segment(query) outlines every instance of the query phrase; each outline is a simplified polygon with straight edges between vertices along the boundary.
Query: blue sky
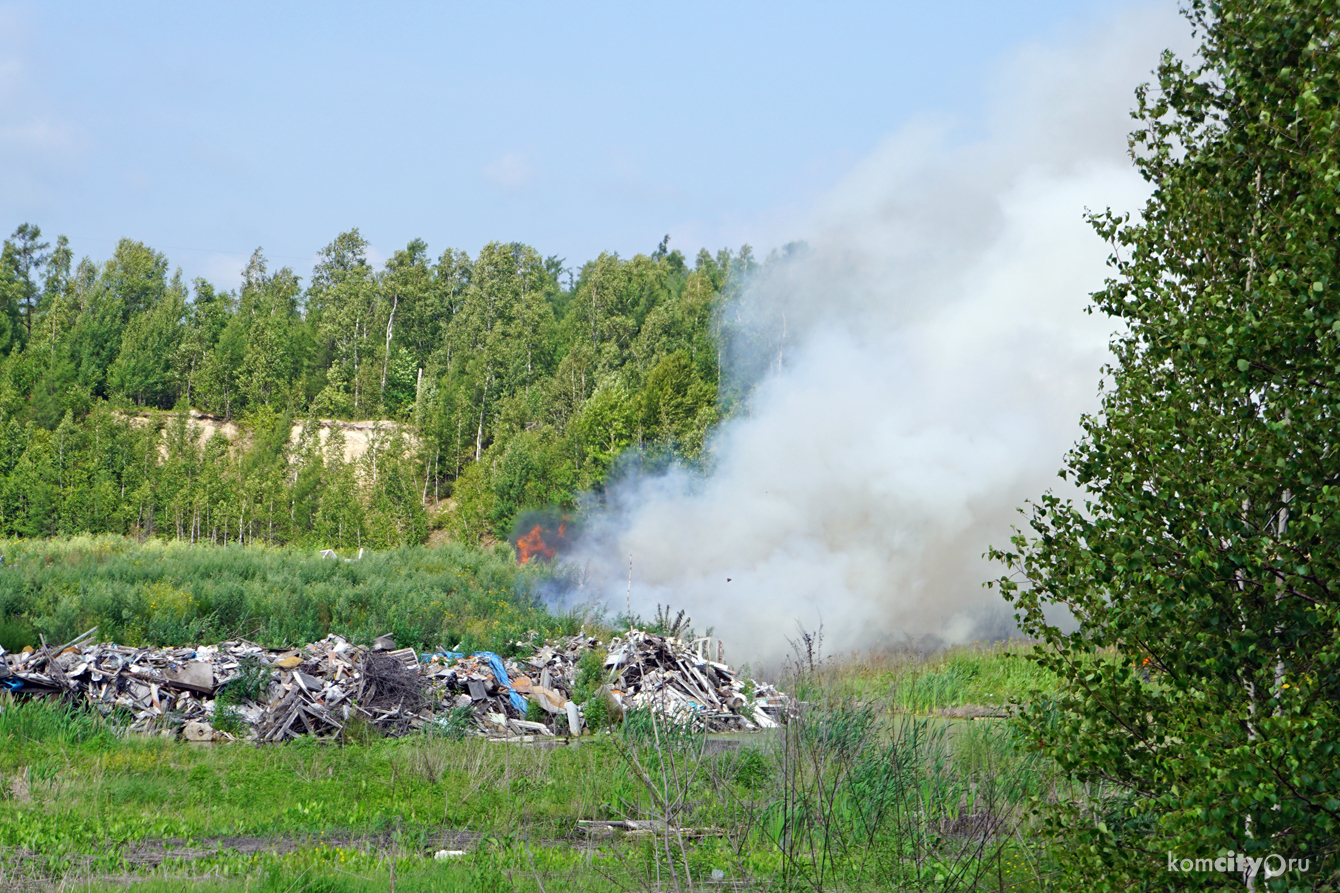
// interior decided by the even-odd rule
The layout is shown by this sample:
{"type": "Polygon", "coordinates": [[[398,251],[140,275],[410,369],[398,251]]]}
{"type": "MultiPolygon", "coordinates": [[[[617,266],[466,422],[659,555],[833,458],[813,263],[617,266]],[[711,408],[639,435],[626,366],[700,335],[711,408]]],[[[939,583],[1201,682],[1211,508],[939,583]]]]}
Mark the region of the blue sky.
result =
{"type": "Polygon", "coordinates": [[[381,258],[421,236],[435,256],[448,246],[475,252],[489,240],[524,241],[575,266],[606,249],[628,255],[652,250],[665,233],[686,254],[749,242],[761,251],[805,235],[811,208],[887,137],[919,119],[946,122],[969,141],[984,125],[1002,66],[1034,46],[1065,46],[1148,4],[1105,0],[919,3],[542,4],[289,4],[0,3],[0,228],[7,234],[25,220],[70,237],[76,254],[106,259],[119,237],[137,238],[166,253],[174,266],[230,288],[253,248],[306,276],[314,254],[342,230],[358,226],[381,258]]]}

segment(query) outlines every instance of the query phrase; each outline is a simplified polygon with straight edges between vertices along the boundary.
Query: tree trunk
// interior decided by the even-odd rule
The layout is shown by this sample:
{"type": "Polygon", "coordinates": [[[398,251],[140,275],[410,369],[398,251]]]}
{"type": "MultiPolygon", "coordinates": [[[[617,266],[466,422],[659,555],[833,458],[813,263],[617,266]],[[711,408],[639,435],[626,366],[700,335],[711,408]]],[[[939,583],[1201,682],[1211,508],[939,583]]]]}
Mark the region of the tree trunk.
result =
{"type": "Polygon", "coordinates": [[[386,380],[389,362],[389,350],[392,339],[393,325],[394,316],[398,305],[398,294],[393,297],[393,306],[387,322],[385,354],[380,386],[383,400],[386,380]]]}

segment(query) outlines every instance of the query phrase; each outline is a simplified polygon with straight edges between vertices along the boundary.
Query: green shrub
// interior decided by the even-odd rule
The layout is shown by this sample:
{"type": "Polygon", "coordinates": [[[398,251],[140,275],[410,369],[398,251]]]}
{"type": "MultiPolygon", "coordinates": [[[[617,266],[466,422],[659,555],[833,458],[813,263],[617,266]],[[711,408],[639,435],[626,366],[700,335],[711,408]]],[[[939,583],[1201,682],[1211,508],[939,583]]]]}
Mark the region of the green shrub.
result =
{"type": "Polygon", "coordinates": [[[599,687],[605,683],[607,676],[604,666],[607,652],[603,649],[587,650],[579,659],[576,666],[576,676],[574,688],[574,699],[581,703],[587,701],[599,687]]]}
{"type": "Polygon", "coordinates": [[[773,765],[764,753],[755,747],[745,746],[728,753],[723,760],[728,777],[737,784],[753,789],[761,788],[773,775],[773,765]]]}
{"type": "Polygon", "coordinates": [[[460,707],[454,707],[444,715],[439,717],[436,722],[425,726],[425,731],[453,740],[463,740],[468,732],[474,727],[474,710],[472,705],[465,705],[460,707]]]}
{"type": "Polygon", "coordinates": [[[13,618],[0,619],[0,647],[6,651],[13,652],[21,651],[25,646],[37,644],[38,636],[32,625],[28,622],[13,618]]]}
{"type": "Polygon", "coordinates": [[[220,687],[216,697],[216,703],[220,705],[242,704],[246,702],[265,703],[269,702],[269,690],[273,672],[271,668],[261,665],[259,659],[251,655],[246,655],[240,658],[238,672],[220,687]]]}
{"type": "Polygon", "coordinates": [[[239,737],[243,736],[248,730],[248,725],[240,713],[234,707],[216,702],[216,708],[211,723],[212,728],[239,737]]]}
{"type": "Polygon", "coordinates": [[[612,713],[606,696],[602,694],[595,694],[587,699],[582,705],[584,719],[588,728],[594,732],[612,725],[612,713]]]}

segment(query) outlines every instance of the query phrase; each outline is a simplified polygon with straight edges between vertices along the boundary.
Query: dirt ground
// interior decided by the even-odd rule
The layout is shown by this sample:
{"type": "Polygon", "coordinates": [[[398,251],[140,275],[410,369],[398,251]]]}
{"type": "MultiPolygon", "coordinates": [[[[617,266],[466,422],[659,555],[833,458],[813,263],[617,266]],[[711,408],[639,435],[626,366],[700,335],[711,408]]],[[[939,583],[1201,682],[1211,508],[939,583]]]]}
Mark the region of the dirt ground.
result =
{"type": "MultiPolygon", "coordinates": [[[[345,440],[343,458],[346,463],[356,462],[366,454],[378,438],[385,438],[399,431],[403,426],[398,422],[387,420],[346,421],[327,419],[320,419],[318,437],[324,449],[333,430],[337,427],[342,430],[345,440]]],[[[198,443],[202,446],[217,435],[222,435],[231,443],[236,443],[244,435],[236,423],[191,410],[189,414],[189,426],[195,430],[198,443]]],[[[134,413],[126,416],[133,425],[148,425],[166,420],[164,414],[134,413]]],[[[306,424],[299,422],[292,426],[290,434],[290,445],[297,445],[306,424]]]]}

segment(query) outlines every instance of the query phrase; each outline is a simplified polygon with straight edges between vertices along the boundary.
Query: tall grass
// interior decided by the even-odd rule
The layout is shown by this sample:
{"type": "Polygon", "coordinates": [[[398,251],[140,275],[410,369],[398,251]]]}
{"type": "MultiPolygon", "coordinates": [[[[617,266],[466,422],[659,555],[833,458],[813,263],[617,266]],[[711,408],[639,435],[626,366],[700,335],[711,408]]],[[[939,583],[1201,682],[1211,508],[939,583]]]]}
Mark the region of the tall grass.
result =
{"type": "Polygon", "coordinates": [[[437,548],[413,547],[365,554],[360,561],[330,560],[311,550],[257,546],[205,546],[104,536],[78,536],[62,539],[1,541],[0,550],[7,562],[0,572],[0,646],[14,651],[44,635],[48,641],[64,641],[97,624],[99,640],[131,644],[181,645],[245,636],[272,645],[300,644],[333,632],[364,641],[389,632],[403,645],[504,649],[531,631],[554,635],[565,624],[543,611],[531,594],[537,571],[518,568],[506,548],[489,551],[453,544],[437,548]]]}
{"type": "Polygon", "coordinates": [[[0,745],[11,755],[34,745],[47,749],[67,747],[87,743],[108,744],[116,739],[115,727],[98,714],[82,707],[45,699],[17,699],[7,694],[0,694],[0,745]]]}
{"type": "MultiPolygon", "coordinates": [[[[713,754],[702,731],[631,711],[618,737],[626,766],[641,783],[644,796],[619,803],[623,817],[653,821],[644,848],[629,856],[630,871],[649,889],[692,890],[717,866],[727,866],[731,878],[759,882],[760,888],[809,891],[881,889],[967,891],[1040,889],[1046,856],[1033,841],[1031,807],[1036,798],[1054,795],[1058,781],[1052,768],[1020,745],[1015,727],[1005,720],[960,721],[911,714],[898,708],[883,690],[878,698],[856,694],[861,670],[823,660],[818,636],[804,638],[783,686],[802,697],[777,733],[713,754]]],[[[991,671],[987,665],[1002,654],[986,652],[899,666],[900,676],[923,681],[923,703],[943,703],[976,683],[990,687],[1020,678],[1017,670],[991,671]]]]}
{"type": "Polygon", "coordinates": [[[959,646],[925,653],[909,649],[857,656],[838,662],[825,662],[821,674],[810,674],[817,680],[822,676],[822,684],[854,698],[881,702],[896,713],[931,714],[941,709],[966,706],[1003,707],[1013,699],[1029,699],[1033,693],[1054,691],[1055,681],[1026,656],[1032,646],[1021,641],[959,646]]]}

